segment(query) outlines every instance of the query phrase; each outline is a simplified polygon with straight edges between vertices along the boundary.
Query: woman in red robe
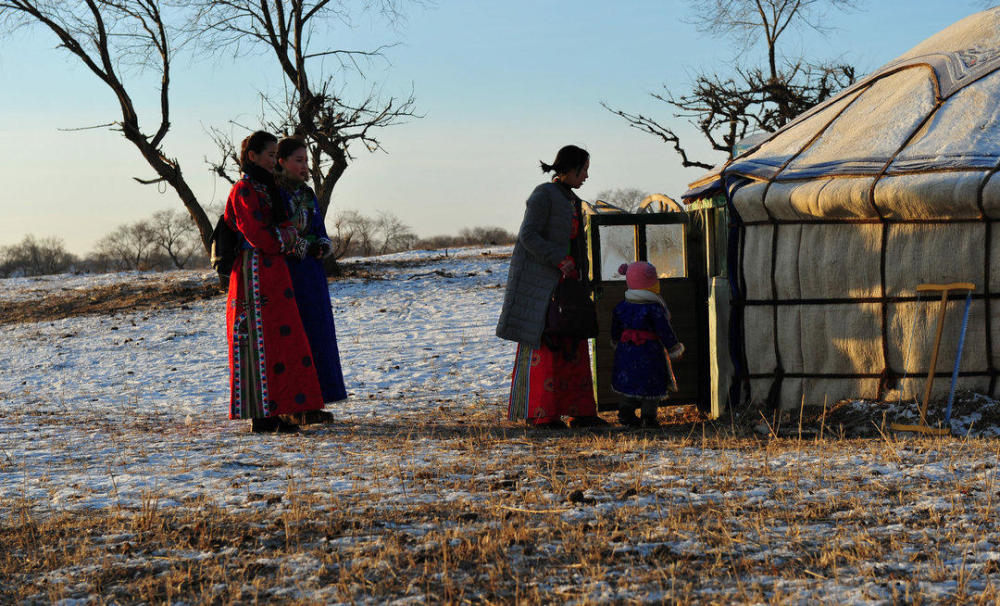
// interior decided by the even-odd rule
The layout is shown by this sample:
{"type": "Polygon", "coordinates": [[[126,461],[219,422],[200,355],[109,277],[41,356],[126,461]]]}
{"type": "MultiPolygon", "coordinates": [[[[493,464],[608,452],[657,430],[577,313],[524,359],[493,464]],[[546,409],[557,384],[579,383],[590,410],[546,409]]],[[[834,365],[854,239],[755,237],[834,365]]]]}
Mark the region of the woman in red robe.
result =
{"type": "Polygon", "coordinates": [[[297,426],[284,420],[284,416],[323,408],[323,399],[308,340],[300,318],[285,255],[309,246],[289,220],[287,209],[274,180],[277,139],[269,133],[257,131],[242,141],[241,158],[242,178],[232,187],[224,213],[226,223],[242,235],[243,245],[230,276],[227,306],[227,332],[229,344],[231,395],[229,418],[234,419],[251,419],[251,432],[293,432],[297,426]]]}

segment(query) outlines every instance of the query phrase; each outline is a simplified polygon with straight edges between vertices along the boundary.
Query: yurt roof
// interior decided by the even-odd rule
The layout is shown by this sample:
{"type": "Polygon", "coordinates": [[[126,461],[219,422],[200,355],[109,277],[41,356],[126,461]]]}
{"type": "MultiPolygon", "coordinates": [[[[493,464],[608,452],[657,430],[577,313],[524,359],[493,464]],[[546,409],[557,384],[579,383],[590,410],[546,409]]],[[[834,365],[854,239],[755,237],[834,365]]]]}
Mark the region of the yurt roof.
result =
{"type": "Polygon", "coordinates": [[[728,178],[744,178],[760,181],[798,181],[819,178],[899,175],[962,170],[991,171],[1000,166],[1000,6],[969,16],[924,41],[900,57],[766,137],[741,154],[691,184],[683,198],[690,200],[713,195],[728,178]]]}

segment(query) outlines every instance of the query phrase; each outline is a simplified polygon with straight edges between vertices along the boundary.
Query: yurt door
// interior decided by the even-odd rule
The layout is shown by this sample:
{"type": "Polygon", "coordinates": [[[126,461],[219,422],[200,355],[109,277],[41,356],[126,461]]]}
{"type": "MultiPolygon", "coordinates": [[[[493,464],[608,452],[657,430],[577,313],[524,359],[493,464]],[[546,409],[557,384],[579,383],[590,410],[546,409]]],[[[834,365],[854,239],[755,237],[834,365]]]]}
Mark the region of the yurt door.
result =
{"type": "Polygon", "coordinates": [[[708,350],[707,285],[703,233],[691,220],[691,215],[683,212],[663,212],[646,214],[602,213],[588,215],[588,235],[591,263],[591,278],[594,283],[600,333],[595,342],[593,360],[598,410],[616,410],[621,398],[611,387],[614,353],[610,337],[611,318],[614,307],[625,298],[626,283],[618,271],[621,264],[641,260],[651,262],[659,272],[661,293],[671,313],[671,322],[675,332],[686,348],[684,356],[672,364],[679,390],[663,401],[662,405],[683,404],[696,404],[703,410],[710,409],[708,350]]]}

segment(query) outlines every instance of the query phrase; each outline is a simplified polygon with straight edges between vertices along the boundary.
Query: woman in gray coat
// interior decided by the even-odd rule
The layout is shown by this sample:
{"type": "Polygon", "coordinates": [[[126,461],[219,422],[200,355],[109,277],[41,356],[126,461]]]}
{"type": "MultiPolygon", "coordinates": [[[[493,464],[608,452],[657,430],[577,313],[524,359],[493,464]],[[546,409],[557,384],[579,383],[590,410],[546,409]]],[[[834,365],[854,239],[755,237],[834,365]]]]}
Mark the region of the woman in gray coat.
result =
{"type": "Polygon", "coordinates": [[[503,306],[496,333],[500,338],[518,342],[508,410],[508,419],[525,419],[529,425],[550,428],[566,428],[560,417],[571,417],[570,426],[577,427],[608,425],[597,415],[587,340],[545,335],[547,311],[553,293],[560,280],[577,279],[586,275],[587,261],[582,230],[581,201],[572,190],[581,186],[588,177],[589,153],[573,145],[561,148],[552,164],[541,163],[542,171],[556,174],[551,181],[537,186],[527,200],[525,213],[511,260],[503,306]]]}

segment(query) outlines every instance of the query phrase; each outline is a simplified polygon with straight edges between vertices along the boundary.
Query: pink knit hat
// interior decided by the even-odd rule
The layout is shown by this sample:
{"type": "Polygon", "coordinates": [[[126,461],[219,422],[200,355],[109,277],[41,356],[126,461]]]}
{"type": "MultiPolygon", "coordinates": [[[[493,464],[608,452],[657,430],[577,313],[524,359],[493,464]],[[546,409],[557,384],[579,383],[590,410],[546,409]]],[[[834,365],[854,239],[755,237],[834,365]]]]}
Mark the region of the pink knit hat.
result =
{"type": "Polygon", "coordinates": [[[639,261],[628,264],[622,264],[619,268],[618,273],[625,276],[628,288],[634,290],[644,290],[653,286],[658,283],[658,277],[656,268],[650,263],[643,261],[639,261]]]}

